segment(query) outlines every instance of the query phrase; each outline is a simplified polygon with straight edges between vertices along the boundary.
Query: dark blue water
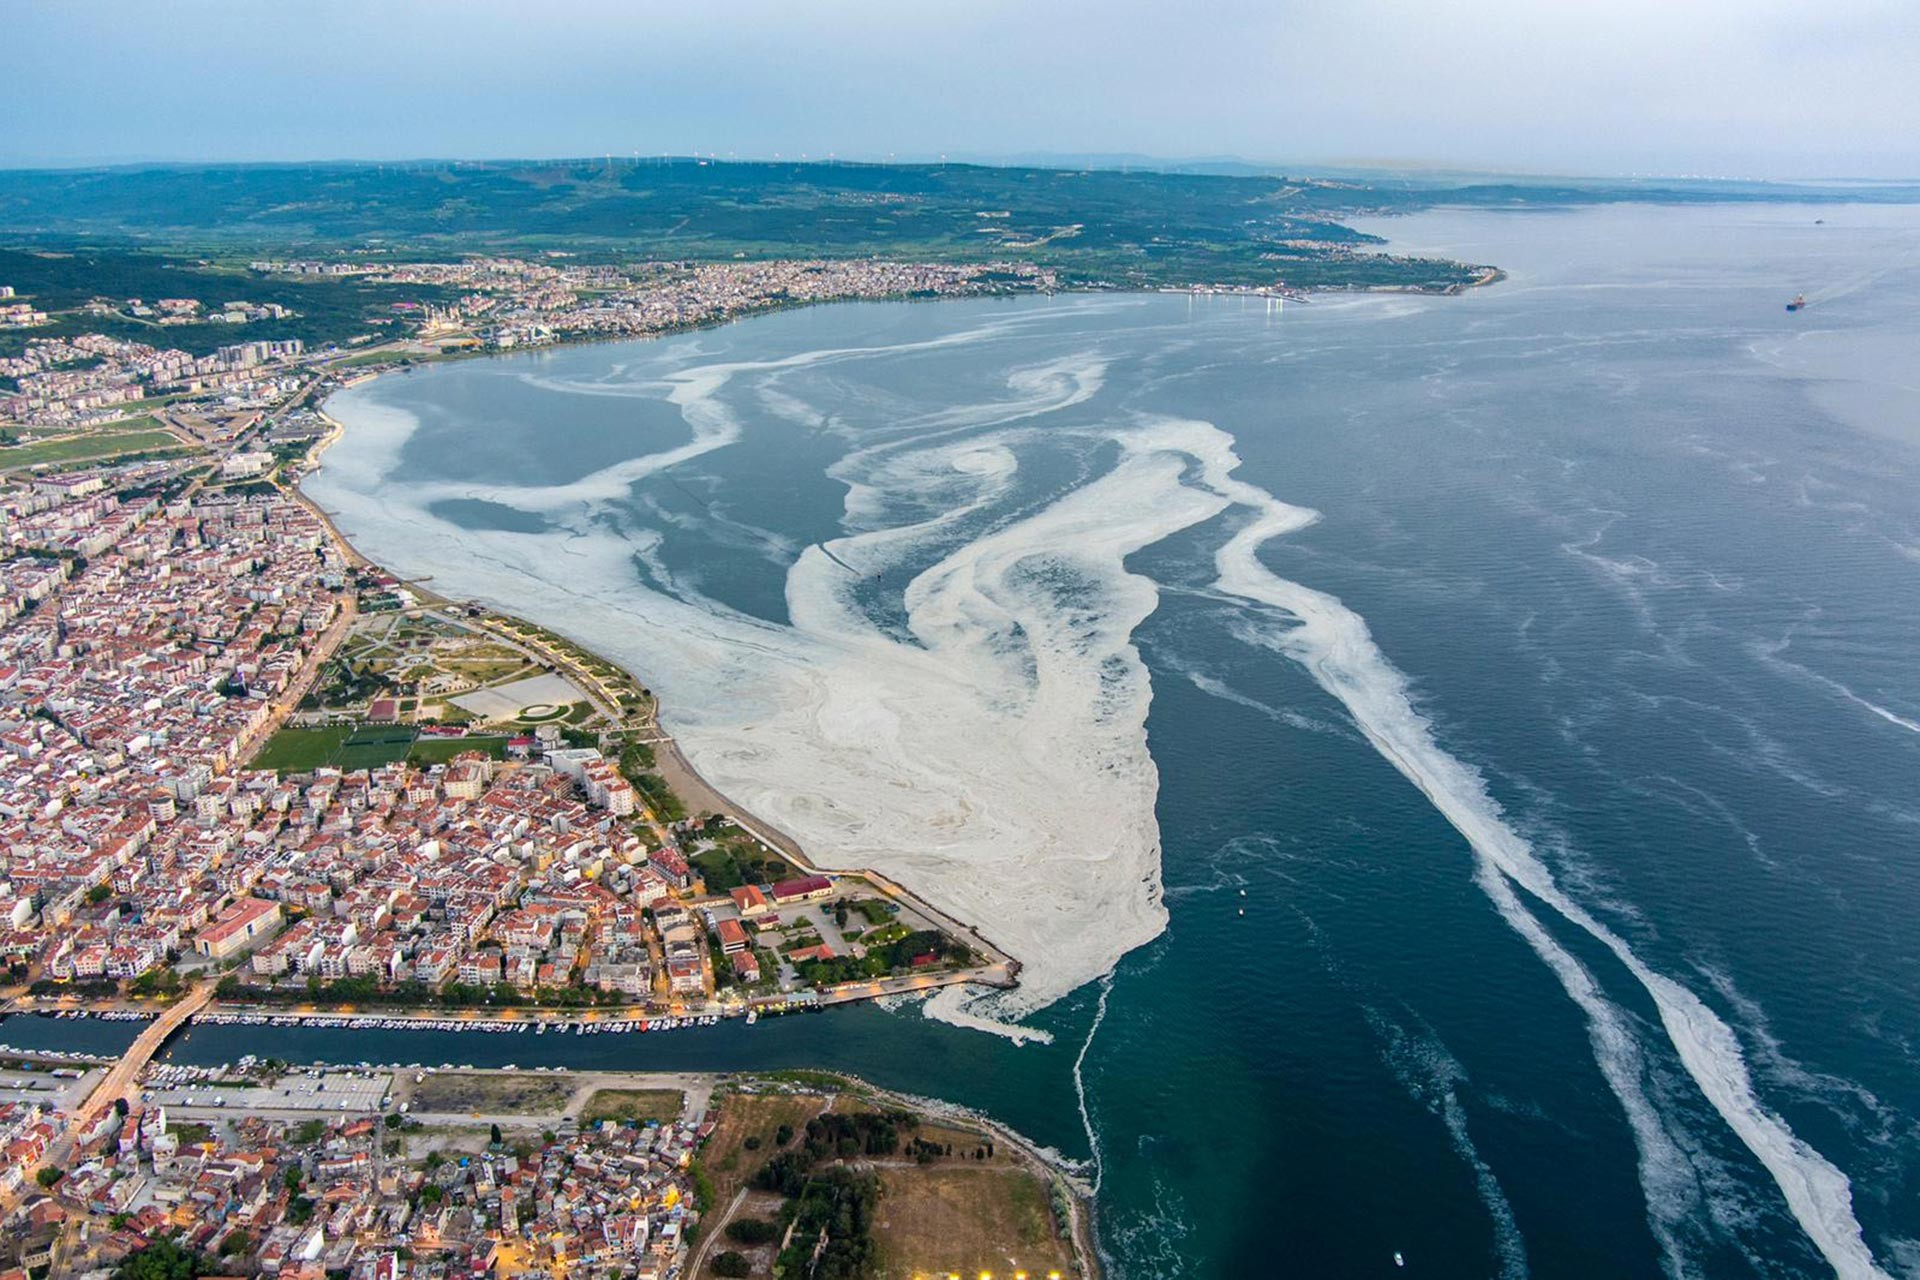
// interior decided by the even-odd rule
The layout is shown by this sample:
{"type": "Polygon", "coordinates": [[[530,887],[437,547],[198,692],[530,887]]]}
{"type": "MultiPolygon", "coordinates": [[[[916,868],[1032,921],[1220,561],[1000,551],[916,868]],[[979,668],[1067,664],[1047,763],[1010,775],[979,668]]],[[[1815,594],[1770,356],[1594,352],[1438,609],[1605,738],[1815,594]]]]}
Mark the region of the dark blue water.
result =
{"type": "MultiPolygon", "coordinates": [[[[830,1065],[985,1107],[1041,1140],[1097,1159],[1101,1239],[1119,1276],[1378,1275],[1474,1276],[1861,1275],[1919,1272],[1920,893],[1920,216],[1911,210],[1621,210],[1561,215],[1431,215],[1389,230],[1511,269],[1508,283],[1461,299],[1333,301],[1289,309],[1175,297],[843,308],[778,316],[687,339],[449,367],[372,388],[421,420],[386,474],[484,483],[516,516],[458,506],[433,513],[451,529],[534,540],[649,535],[630,584],[783,626],[798,549],[845,534],[844,484],[826,471],[853,448],[991,432],[1020,458],[1017,481],[930,555],[1003,531],[1113,471],[1129,424],[1200,420],[1233,437],[1239,480],[1322,519],[1258,548],[1266,571],[1331,596],[1366,623],[1374,649],[1317,649],[1288,610],[1221,588],[1214,553],[1250,516],[1241,506],[1163,537],[1127,559],[1161,594],[1134,637],[1153,682],[1148,716],[1169,924],[1111,973],[1028,1019],[1055,1039],[1026,1047],[882,1010],[636,1041],[370,1037],[341,1053],[325,1033],[285,1033],[288,1054],[415,1061],[531,1061],[537,1045],[565,1065],[830,1065]],[[504,483],[558,485],[687,436],[659,399],[578,394],[583,378],[933,338],[1011,319],[1011,330],[953,346],[804,365],[726,391],[744,434],[580,516],[501,498],[504,483]],[[939,416],[1005,394],[1010,370],[1095,357],[1106,371],[1092,397],[1008,427],[939,416]],[[1419,718],[1400,768],[1364,733],[1371,699],[1403,677],[1419,718]],[[1543,877],[1500,871],[1487,831],[1503,832],[1543,877]],[[1413,785],[1438,760],[1447,785],[1413,785]]],[[[874,626],[908,635],[902,596],[917,562],[849,587],[874,626]]],[[[862,527],[925,519],[952,496],[937,484],[888,490],[862,527]]],[[[238,1032],[203,1029],[176,1050],[199,1061],[241,1052],[238,1032]]],[[[1107,598],[1093,579],[1045,589],[1093,618],[1107,598]]],[[[412,571],[404,544],[367,521],[364,548],[412,571]]],[[[519,544],[485,541],[490,564],[519,544]]]]}

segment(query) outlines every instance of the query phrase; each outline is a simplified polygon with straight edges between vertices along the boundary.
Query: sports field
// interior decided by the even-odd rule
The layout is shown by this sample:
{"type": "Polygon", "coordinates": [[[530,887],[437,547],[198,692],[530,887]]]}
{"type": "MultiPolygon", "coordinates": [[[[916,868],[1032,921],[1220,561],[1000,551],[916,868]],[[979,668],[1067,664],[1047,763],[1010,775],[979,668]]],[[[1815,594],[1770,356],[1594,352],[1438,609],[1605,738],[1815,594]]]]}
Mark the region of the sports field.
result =
{"type": "Polygon", "coordinates": [[[277,732],[250,764],[253,768],[273,769],[284,774],[301,773],[329,765],[348,771],[373,768],[409,758],[421,766],[447,761],[462,751],[479,750],[496,759],[504,757],[507,738],[498,736],[470,736],[462,738],[418,737],[413,726],[380,724],[374,725],[332,725],[309,728],[287,727],[277,732]]]}

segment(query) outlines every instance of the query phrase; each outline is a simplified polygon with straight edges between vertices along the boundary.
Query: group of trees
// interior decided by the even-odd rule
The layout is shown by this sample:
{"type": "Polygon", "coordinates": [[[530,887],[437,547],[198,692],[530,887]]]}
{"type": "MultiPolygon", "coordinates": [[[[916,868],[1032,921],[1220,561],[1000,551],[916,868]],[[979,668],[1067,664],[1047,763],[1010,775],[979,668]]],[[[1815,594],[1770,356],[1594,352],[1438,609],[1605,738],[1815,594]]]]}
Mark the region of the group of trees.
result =
{"type": "Polygon", "coordinates": [[[113,1274],[113,1280],[195,1280],[209,1271],[205,1256],[170,1239],[160,1239],[126,1256],[113,1274]]]}
{"type": "Polygon", "coordinates": [[[744,1245],[755,1246],[770,1243],[781,1236],[781,1228],[775,1223],[764,1219],[747,1217],[735,1219],[728,1224],[725,1233],[729,1239],[744,1245]]]}
{"type": "MultiPolygon", "coordinates": [[[[883,1113],[829,1113],[809,1119],[799,1145],[776,1155],[754,1175],[753,1186],[791,1197],[798,1196],[808,1182],[816,1166],[829,1160],[893,1154],[900,1146],[900,1130],[916,1126],[917,1118],[903,1110],[883,1113]]],[[[776,1134],[776,1140],[784,1148],[792,1138],[790,1131],[785,1141],[776,1134]]]]}
{"type": "MultiPolygon", "coordinates": [[[[750,1183],[757,1189],[776,1192],[787,1199],[775,1221],[747,1217],[729,1223],[724,1234],[731,1242],[750,1247],[788,1240],[773,1268],[776,1275],[808,1275],[817,1280],[853,1280],[870,1274],[877,1258],[871,1230],[881,1187],[877,1174],[849,1169],[832,1161],[891,1154],[899,1148],[901,1130],[916,1127],[918,1118],[903,1110],[880,1113],[829,1113],[810,1119],[801,1135],[782,1124],[775,1143],[784,1148],[755,1174],[750,1183]]],[[[709,1265],[716,1276],[746,1276],[752,1267],[743,1255],[730,1251],[717,1255],[709,1265]]]]}
{"type": "Polygon", "coordinates": [[[684,806],[660,774],[655,771],[657,760],[651,744],[630,741],[621,749],[617,766],[622,774],[640,793],[649,809],[662,820],[669,823],[681,821],[687,816],[684,806]]]}
{"type": "Polygon", "coordinates": [[[809,1274],[813,1280],[860,1280],[871,1273],[877,1261],[877,1247],[870,1230],[881,1190],[878,1175],[835,1167],[811,1177],[795,1202],[782,1211],[795,1223],[792,1238],[775,1263],[776,1275],[809,1274]],[[825,1243],[809,1272],[806,1266],[824,1232],[825,1243]]]}
{"type": "Polygon", "coordinates": [[[970,955],[965,949],[937,930],[912,931],[889,943],[869,946],[863,957],[837,956],[831,959],[807,961],[795,967],[801,977],[812,985],[825,985],[884,977],[908,968],[916,958],[927,955],[943,960],[965,961],[970,955]]]}
{"type": "Polygon", "coordinates": [[[110,979],[78,979],[63,981],[43,977],[29,985],[29,993],[36,996],[68,995],[82,997],[111,998],[118,994],[119,987],[117,981],[110,979]]]}
{"type": "Polygon", "coordinates": [[[692,855],[689,861],[700,873],[709,893],[722,893],[745,884],[767,884],[776,882],[793,874],[795,870],[786,859],[770,851],[721,816],[707,819],[701,834],[714,843],[692,855]]]}
{"type": "Polygon", "coordinates": [[[129,988],[132,994],[138,996],[154,996],[171,997],[180,994],[184,987],[184,983],[177,971],[170,966],[161,966],[147,971],[134,978],[129,988]]]}
{"type": "Polygon", "coordinates": [[[508,984],[467,984],[454,982],[438,988],[414,979],[387,986],[370,976],[349,977],[327,982],[312,977],[303,992],[275,986],[245,984],[237,974],[230,974],[222,978],[215,991],[221,1000],[263,1003],[285,1003],[300,999],[322,1003],[359,1005],[378,1004],[402,1007],[449,1007],[453,1008],[538,1006],[570,1008],[627,1003],[627,997],[618,992],[577,987],[541,988],[527,994],[508,984]]]}

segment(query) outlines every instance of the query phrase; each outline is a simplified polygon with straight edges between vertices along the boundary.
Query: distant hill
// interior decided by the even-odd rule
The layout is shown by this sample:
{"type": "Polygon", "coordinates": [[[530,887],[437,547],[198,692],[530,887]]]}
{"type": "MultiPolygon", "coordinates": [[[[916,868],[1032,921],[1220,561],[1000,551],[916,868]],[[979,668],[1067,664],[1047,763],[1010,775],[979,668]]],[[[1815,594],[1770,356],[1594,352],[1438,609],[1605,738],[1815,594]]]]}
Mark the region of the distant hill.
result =
{"type": "Polygon", "coordinates": [[[185,166],[155,165],[73,170],[0,170],[0,240],[18,246],[71,244],[187,251],[215,256],[380,249],[417,254],[563,251],[587,257],[697,259],[870,255],[941,260],[1016,258],[1054,266],[1076,284],[1456,288],[1480,277],[1481,269],[1463,264],[1385,257],[1369,251],[1377,242],[1342,221],[1355,215],[1459,204],[1494,207],[1628,200],[1882,199],[1893,189],[1673,182],[1651,183],[1355,173],[1329,178],[1282,177],[1236,161],[1195,162],[1179,172],[1148,168],[760,162],[618,158],[582,160],[185,166]]]}
{"type": "Polygon", "coordinates": [[[1458,265],[1356,255],[1376,242],[1344,225],[1339,217],[1380,197],[1353,187],[1267,176],[966,165],[783,164],[616,158],[609,160],[214,166],[139,166],[92,170],[0,171],[0,236],[15,244],[86,241],[212,253],[389,248],[431,253],[560,250],[590,256],[689,259],[784,256],[880,256],[943,259],[1019,258],[1058,267],[1076,283],[1454,287],[1478,274],[1458,265]]]}

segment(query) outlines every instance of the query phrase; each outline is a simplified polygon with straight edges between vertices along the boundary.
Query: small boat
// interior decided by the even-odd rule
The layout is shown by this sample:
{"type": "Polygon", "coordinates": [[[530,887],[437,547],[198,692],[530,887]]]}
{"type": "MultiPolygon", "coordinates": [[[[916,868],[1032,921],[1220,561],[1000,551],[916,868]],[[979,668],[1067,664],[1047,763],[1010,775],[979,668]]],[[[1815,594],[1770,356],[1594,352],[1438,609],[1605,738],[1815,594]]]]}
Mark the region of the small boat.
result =
{"type": "Polygon", "coordinates": [[[1788,312],[1796,312],[1803,309],[1807,305],[1804,294],[1799,294],[1785,306],[1788,312]]]}
{"type": "Polygon", "coordinates": [[[1397,1251],[1393,1254],[1394,1262],[1397,1268],[1405,1268],[1405,1261],[1402,1253],[1397,1251]]]}
{"type": "Polygon", "coordinates": [[[1239,917],[1244,917],[1245,913],[1244,908],[1240,908],[1237,913],[1239,917]]]}

